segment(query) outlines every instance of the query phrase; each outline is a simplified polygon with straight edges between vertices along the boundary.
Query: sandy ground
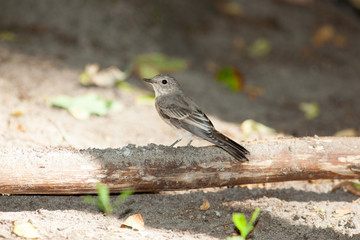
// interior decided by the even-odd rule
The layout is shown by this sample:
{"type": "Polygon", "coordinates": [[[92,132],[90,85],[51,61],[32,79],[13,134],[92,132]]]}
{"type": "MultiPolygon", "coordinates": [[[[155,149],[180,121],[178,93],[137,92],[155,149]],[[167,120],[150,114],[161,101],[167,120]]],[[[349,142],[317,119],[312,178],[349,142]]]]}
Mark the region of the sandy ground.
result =
{"type": "MultiPolygon", "coordinates": [[[[212,119],[216,127],[237,141],[242,139],[240,124],[246,119],[253,119],[288,135],[299,136],[317,135],[326,136],[346,128],[359,129],[360,104],[359,91],[360,59],[360,19],[348,9],[331,1],[306,1],[305,5],[292,3],[297,1],[239,1],[242,7],[242,16],[228,16],[220,7],[225,1],[0,1],[0,32],[7,30],[16,34],[15,40],[0,39],[0,148],[16,147],[29,148],[37,146],[88,148],[122,147],[128,144],[145,145],[150,143],[170,144],[178,137],[168,126],[160,121],[153,106],[136,103],[138,94],[151,91],[135,74],[128,80],[141,89],[132,93],[114,88],[82,87],[77,80],[86,63],[98,62],[103,68],[114,65],[124,70],[137,54],[156,51],[187,59],[191,64],[187,70],[176,74],[184,89],[212,119]],[[92,117],[86,120],[76,120],[64,110],[51,107],[47,102],[48,98],[61,94],[77,96],[91,91],[124,104],[123,111],[103,117],[92,117]],[[233,93],[215,81],[213,66],[235,65],[244,75],[246,85],[262,87],[266,93],[252,101],[245,92],[233,93]],[[271,53],[259,58],[251,57],[241,44],[249,45],[260,36],[271,41],[271,53]],[[307,121],[297,104],[314,101],[320,105],[320,116],[307,121]],[[319,46],[314,46],[313,37],[317,30],[324,25],[331,25],[335,31],[319,46]],[[19,117],[12,115],[19,110],[25,114],[19,117]]],[[[0,238],[17,239],[12,230],[14,221],[30,221],[37,227],[42,239],[224,239],[235,231],[231,221],[232,212],[244,212],[248,217],[256,207],[262,208],[259,221],[251,236],[252,239],[360,239],[360,203],[355,196],[342,190],[330,191],[335,183],[330,181],[294,182],[225,188],[133,195],[109,218],[82,201],[81,196],[0,196],[0,238]],[[118,228],[125,218],[139,212],[144,219],[146,230],[141,232],[118,228]],[[212,205],[208,211],[197,210],[205,198],[212,205]]],[[[207,142],[196,141],[195,146],[207,145],[207,142]]]]}

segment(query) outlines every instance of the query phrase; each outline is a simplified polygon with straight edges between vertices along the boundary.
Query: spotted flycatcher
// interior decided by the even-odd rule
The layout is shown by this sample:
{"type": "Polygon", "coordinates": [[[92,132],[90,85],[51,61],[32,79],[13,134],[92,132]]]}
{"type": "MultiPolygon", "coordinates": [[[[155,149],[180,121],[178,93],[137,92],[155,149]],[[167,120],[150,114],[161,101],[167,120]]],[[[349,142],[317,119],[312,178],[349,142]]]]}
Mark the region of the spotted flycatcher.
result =
{"type": "Polygon", "coordinates": [[[179,142],[185,136],[190,139],[189,146],[191,143],[194,135],[210,142],[230,153],[232,156],[241,161],[248,161],[245,155],[250,153],[249,151],[237,143],[216,130],[210,120],[190,98],[184,95],[184,94],[175,78],[165,74],[160,74],[150,79],[145,79],[143,80],[153,85],[155,93],[155,106],[161,118],[167,123],[178,131],[180,137],[170,146],[173,146],[179,142]]]}

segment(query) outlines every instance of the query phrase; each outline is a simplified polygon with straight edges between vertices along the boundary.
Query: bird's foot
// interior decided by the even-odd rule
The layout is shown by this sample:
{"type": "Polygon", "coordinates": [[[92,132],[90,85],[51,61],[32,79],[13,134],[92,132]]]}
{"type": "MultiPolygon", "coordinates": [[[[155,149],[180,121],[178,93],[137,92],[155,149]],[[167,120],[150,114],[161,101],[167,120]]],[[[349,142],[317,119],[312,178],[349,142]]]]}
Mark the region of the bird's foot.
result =
{"type": "Polygon", "coordinates": [[[191,146],[191,144],[193,140],[190,140],[186,146],[191,146]]]}
{"type": "Polygon", "coordinates": [[[174,143],[170,145],[170,147],[174,147],[176,144],[182,140],[182,138],[178,138],[180,139],[177,139],[174,143]]]}

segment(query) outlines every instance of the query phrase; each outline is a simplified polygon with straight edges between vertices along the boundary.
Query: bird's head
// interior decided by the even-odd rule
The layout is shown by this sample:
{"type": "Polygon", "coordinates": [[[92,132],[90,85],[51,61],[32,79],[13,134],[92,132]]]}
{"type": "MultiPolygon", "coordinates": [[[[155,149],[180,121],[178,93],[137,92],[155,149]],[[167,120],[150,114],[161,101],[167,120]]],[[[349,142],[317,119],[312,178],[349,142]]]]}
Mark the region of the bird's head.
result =
{"type": "Polygon", "coordinates": [[[181,89],[178,83],[175,78],[166,74],[160,74],[150,79],[144,79],[144,81],[149,83],[152,84],[152,85],[154,89],[156,98],[158,96],[175,93],[180,92],[181,92],[181,89]]]}

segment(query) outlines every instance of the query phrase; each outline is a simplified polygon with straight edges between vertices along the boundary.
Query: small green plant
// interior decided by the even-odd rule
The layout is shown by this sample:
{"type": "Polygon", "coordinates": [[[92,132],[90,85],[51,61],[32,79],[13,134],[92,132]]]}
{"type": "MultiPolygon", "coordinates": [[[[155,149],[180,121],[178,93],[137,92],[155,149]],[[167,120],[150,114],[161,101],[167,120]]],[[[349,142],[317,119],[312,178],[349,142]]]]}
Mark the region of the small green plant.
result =
{"type": "Polygon", "coordinates": [[[253,213],[249,222],[247,222],[246,217],[244,214],[236,213],[233,214],[233,222],[240,232],[241,236],[239,236],[227,237],[227,240],[246,240],[246,236],[251,232],[254,227],[254,224],[260,212],[260,208],[256,208],[253,213]]]}
{"type": "Polygon", "coordinates": [[[115,209],[121,205],[125,200],[129,196],[132,194],[132,190],[126,190],[121,193],[113,204],[111,203],[110,198],[110,193],[109,189],[105,184],[101,183],[97,183],[96,188],[97,186],[98,198],[95,198],[91,196],[88,196],[84,197],[84,202],[91,204],[92,204],[98,207],[100,211],[104,212],[107,215],[111,215],[115,209]]]}
{"type": "Polygon", "coordinates": [[[77,96],[78,97],[72,97],[65,95],[59,95],[48,100],[52,106],[67,109],[76,119],[83,120],[88,119],[92,115],[105,116],[111,111],[121,111],[123,107],[122,103],[112,100],[108,100],[103,98],[97,94],[93,93],[89,93],[89,94],[77,96]]]}

